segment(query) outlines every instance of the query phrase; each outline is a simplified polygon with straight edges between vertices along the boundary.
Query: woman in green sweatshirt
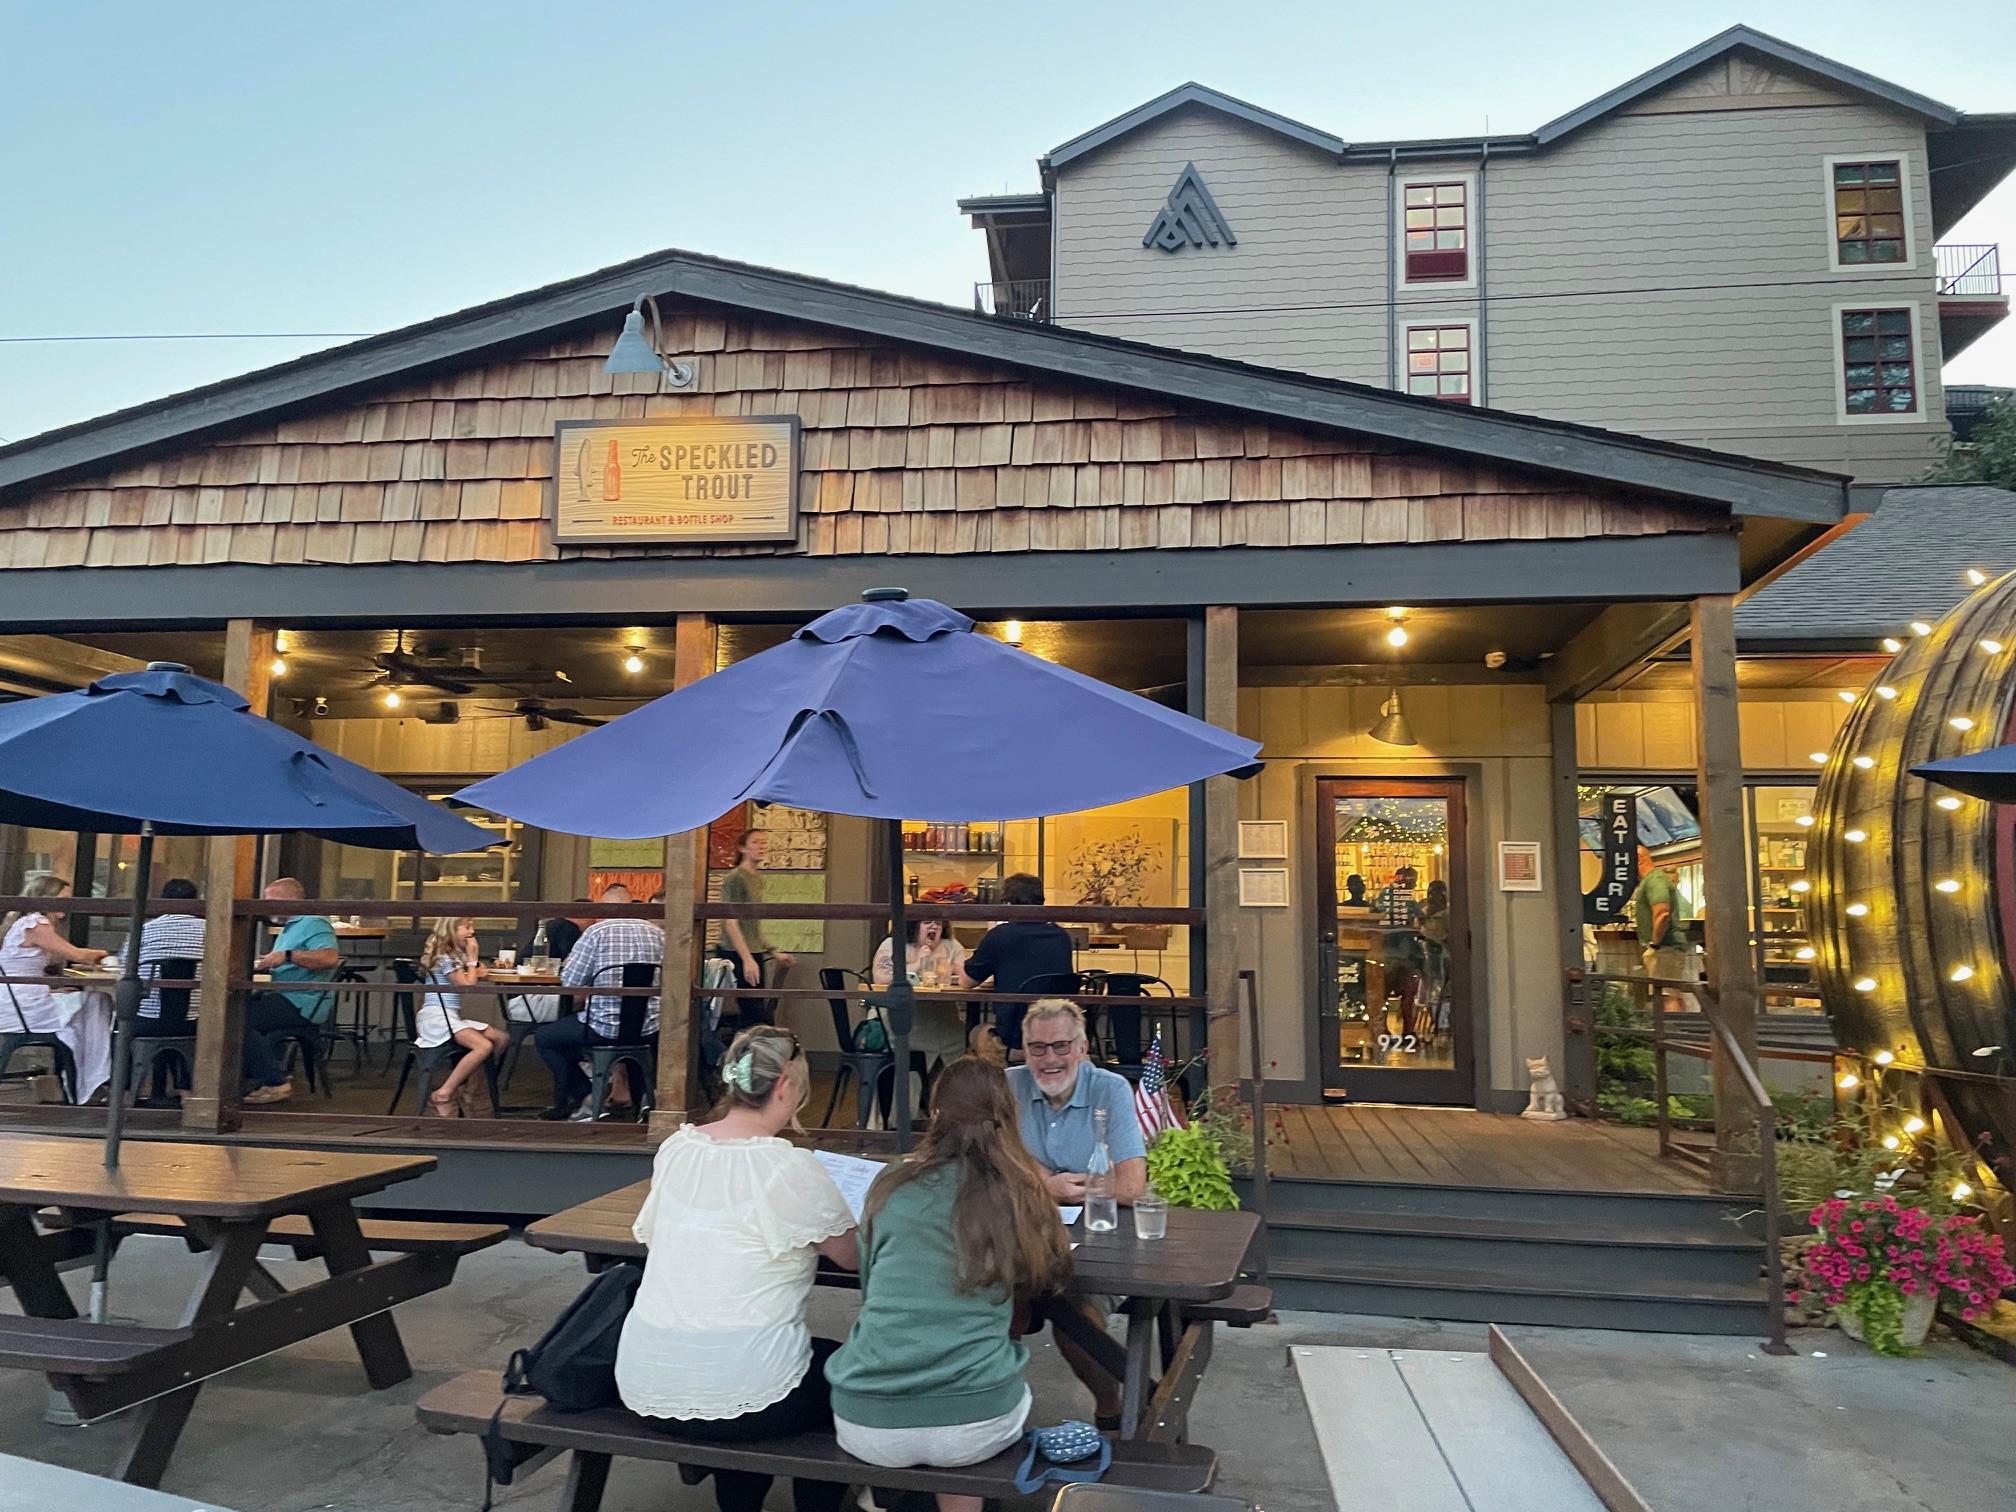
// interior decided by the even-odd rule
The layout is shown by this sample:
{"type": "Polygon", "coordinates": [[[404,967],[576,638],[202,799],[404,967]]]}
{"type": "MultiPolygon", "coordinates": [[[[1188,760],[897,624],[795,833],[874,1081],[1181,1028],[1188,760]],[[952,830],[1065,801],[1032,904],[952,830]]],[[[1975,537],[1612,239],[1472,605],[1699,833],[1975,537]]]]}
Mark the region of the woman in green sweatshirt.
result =
{"type": "MultiPolygon", "coordinates": [[[[970,1465],[990,1458],[1020,1438],[1032,1400],[1023,1376],[1029,1353],[1009,1332],[1016,1297],[1056,1289],[1070,1277],[1069,1246],[1054,1203],[1020,1137],[1017,1108],[1002,1070],[974,1057],[947,1066],[934,1090],[932,1124],[916,1155],[879,1175],[867,1196],[860,1230],[862,1310],[847,1340],[826,1365],[838,1443],[857,1458],[885,1467],[970,1465]]],[[[980,1498],[939,1494],[939,1512],[980,1512],[980,1498]]]]}

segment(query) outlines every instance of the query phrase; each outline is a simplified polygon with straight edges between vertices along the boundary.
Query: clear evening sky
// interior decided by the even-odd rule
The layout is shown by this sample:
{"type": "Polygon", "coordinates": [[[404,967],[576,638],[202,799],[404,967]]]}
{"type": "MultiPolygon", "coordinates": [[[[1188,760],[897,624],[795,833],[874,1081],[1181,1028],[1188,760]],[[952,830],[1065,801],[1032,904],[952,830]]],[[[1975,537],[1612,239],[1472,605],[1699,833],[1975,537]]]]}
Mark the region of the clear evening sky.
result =
{"type": "MultiPolygon", "coordinates": [[[[1657,7],[1610,3],[1143,3],[1031,0],[1009,8],[945,3],[454,3],[101,3],[0,0],[0,338],[188,333],[363,333],[385,330],[674,246],[964,305],[986,265],[981,239],[953,209],[959,196],[1035,188],[1039,153],[1189,78],[1358,140],[1528,130],[1739,21],[1971,112],[2016,111],[2016,9],[2005,0],[1930,8],[1850,0],[1657,7]]],[[[331,338],[0,343],[0,438],[14,439],[301,354],[331,338]]],[[[1948,367],[1948,381],[2016,383],[2015,320],[1948,367]]],[[[2001,242],[2016,274],[2016,181],[2009,182],[1945,239],[2001,242]]]]}

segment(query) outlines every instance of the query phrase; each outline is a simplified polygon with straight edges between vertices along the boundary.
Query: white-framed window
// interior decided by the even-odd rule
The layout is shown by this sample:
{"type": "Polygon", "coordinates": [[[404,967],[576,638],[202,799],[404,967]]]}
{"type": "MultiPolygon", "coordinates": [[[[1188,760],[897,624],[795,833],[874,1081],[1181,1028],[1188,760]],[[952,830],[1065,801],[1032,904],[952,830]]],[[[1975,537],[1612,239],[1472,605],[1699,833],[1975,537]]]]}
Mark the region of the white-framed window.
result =
{"type": "Polygon", "coordinates": [[[1850,424],[1921,422],[1926,414],[1924,388],[1926,369],[1920,340],[1925,321],[1916,302],[1873,300],[1835,305],[1832,312],[1838,421],[1850,424]]]}
{"type": "Polygon", "coordinates": [[[1444,319],[1404,325],[1401,335],[1402,391],[1416,397],[1428,397],[1459,404],[1477,404],[1477,321],[1470,319],[1458,320],[1444,319]]]}
{"type": "Polygon", "coordinates": [[[1829,270],[1838,273],[1860,273],[1915,269],[1917,248],[1912,199],[1912,167],[1909,154],[1897,150],[1830,155],[1822,160],[1827,223],[1829,270]]]}
{"type": "Polygon", "coordinates": [[[1404,287],[1441,288],[1475,286],[1477,241],[1481,229],[1477,218],[1477,186],[1474,172],[1421,173],[1395,180],[1397,282],[1404,287]]]}

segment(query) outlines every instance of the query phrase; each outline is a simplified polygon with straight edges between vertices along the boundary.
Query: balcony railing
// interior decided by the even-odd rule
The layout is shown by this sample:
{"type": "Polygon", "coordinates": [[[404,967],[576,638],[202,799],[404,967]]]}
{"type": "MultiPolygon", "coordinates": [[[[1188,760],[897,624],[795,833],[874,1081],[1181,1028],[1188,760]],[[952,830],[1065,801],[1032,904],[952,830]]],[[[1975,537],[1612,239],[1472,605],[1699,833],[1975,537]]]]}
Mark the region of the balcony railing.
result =
{"type": "Polygon", "coordinates": [[[983,282],[975,284],[974,305],[976,311],[1001,317],[1046,322],[1050,319],[1050,281],[1043,279],[996,282],[983,282]]]}
{"type": "Polygon", "coordinates": [[[1935,247],[1937,291],[1940,296],[1967,297],[1998,297],[2003,293],[1999,265],[1999,247],[1994,244],[1940,244],[1935,247]]]}

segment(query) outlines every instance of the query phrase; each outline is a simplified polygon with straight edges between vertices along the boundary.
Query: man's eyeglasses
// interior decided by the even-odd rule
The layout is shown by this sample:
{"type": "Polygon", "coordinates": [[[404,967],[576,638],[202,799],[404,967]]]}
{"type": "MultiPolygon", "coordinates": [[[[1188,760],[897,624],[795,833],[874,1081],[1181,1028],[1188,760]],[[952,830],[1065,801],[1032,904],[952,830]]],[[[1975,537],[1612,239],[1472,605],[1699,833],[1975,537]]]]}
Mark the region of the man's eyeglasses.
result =
{"type": "Polygon", "coordinates": [[[1024,1041],[1025,1053],[1030,1056],[1065,1056],[1079,1043],[1075,1036],[1067,1040],[1050,1042],[1024,1041]]]}

